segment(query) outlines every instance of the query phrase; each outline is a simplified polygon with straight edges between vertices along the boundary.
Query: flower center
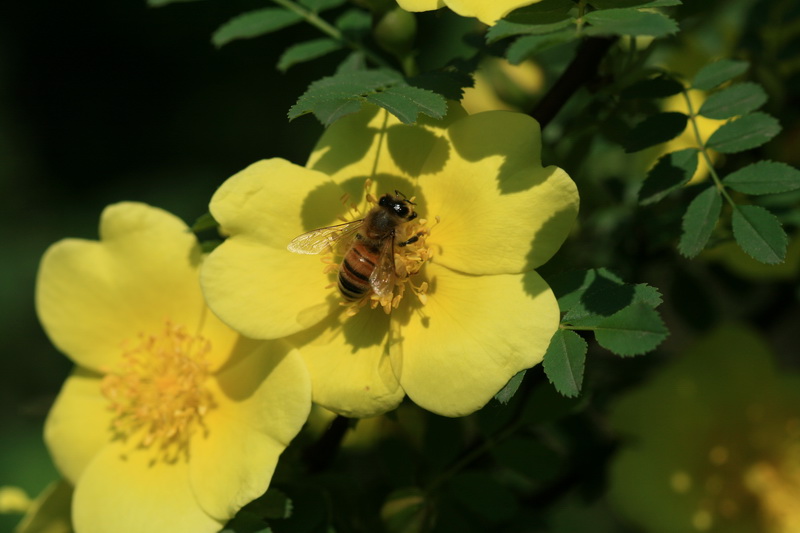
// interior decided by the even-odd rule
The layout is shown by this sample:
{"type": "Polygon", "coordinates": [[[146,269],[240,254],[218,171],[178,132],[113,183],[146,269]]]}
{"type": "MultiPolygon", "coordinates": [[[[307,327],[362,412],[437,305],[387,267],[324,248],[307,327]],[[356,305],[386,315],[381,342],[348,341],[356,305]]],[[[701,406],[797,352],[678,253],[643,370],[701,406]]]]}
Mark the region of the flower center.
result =
{"type": "Polygon", "coordinates": [[[211,393],[204,385],[210,373],[206,356],[211,348],[210,342],[203,337],[190,335],[183,326],[177,326],[167,321],[163,330],[153,335],[139,334],[136,346],[123,352],[123,362],[118,373],[109,373],[103,379],[101,386],[102,393],[108,400],[114,415],[111,428],[117,438],[125,440],[136,437],[140,448],[157,447],[166,461],[175,461],[181,453],[187,454],[191,437],[200,428],[204,428],[203,419],[206,413],[215,406],[211,393]]]}

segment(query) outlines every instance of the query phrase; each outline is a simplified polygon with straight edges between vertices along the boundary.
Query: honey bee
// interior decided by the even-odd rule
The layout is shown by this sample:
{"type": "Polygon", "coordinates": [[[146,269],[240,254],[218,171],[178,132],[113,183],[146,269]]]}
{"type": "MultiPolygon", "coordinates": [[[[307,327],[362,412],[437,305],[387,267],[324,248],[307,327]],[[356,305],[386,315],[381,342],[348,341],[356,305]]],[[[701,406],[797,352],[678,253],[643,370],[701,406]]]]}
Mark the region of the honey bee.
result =
{"type": "Polygon", "coordinates": [[[300,235],[292,240],[287,247],[290,252],[305,254],[318,254],[330,249],[345,250],[338,272],[338,288],[345,301],[354,302],[366,297],[372,292],[380,298],[391,295],[394,288],[396,275],[394,256],[395,246],[403,247],[419,240],[419,233],[400,243],[395,242],[397,228],[403,224],[415,219],[417,215],[413,208],[415,204],[396,190],[394,195],[387,193],[380,198],[376,206],[371,209],[363,219],[317,229],[300,235]]]}

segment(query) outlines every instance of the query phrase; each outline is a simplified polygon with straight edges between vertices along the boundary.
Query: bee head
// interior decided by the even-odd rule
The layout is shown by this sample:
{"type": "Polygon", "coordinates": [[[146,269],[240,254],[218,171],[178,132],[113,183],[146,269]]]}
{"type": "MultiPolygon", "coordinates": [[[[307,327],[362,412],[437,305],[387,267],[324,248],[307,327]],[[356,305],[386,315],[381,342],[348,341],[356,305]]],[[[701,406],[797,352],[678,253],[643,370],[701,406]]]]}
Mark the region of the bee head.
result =
{"type": "Polygon", "coordinates": [[[386,194],[381,197],[378,202],[380,206],[388,209],[397,216],[404,219],[411,220],[417,216],[410,206],[414,204],[407,199],[400,193],[396,191],[397,195],[386,194]]]}

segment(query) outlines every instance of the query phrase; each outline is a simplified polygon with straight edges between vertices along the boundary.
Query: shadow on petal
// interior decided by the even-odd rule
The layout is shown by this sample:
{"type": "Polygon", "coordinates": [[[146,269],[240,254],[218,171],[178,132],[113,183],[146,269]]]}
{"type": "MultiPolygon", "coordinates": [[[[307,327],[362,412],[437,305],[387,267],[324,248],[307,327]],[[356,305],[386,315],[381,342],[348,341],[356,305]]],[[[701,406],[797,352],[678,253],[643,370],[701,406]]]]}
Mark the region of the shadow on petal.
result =
{"type": "Polygon", "coordinates": [[[304,231],[310,231],[319,228],[340,223],[342,221],[338,218],[345,214],[345,208],[340,199],[344,193],[343,189],[332,181],[321,184],[310,192],[303,201],[301,209],[301,219],[304,231]]]}
{"type": "Polygon", "coordinates": [[[316,146],[307,166],[315,170],[331,175],[335,174],[347,166],[363,159],[373,144],[375,136],[380,134],[380,130],[368,127],[380,108],[370,106],[366,106],[359,112],[342,118],[326,130],[316,146]],[[318,151],[322,154],[317,156],[318,151]]]}
{"type": "Polygon", "coordinates": [[[447,140],[431,131],[417,126],[397,124],[387,128],[386,139],[388,151],[396,165],[403,171],[412,176],[418,176],[422,174],[433,174],[443,170],[450,154],[450,148],[447,140]]]}

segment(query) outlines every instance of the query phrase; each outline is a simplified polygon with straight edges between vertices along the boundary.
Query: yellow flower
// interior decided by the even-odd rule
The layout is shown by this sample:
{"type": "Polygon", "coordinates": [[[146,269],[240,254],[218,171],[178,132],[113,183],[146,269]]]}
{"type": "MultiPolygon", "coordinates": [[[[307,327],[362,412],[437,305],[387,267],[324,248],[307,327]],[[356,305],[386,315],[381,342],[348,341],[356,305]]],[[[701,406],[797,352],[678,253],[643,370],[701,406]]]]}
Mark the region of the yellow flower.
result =
{"type": "Polygon", "coordinates": [[[559,167],[541,167],[539,124],[525,115],[499,111],[467,116],[455,106],[444,121],[404,126],[387,113],[372,107],[338,121],[323,134],[306,168],[278,159],[259,161],[226,181],[211,199],[210,210],[229,238],[209,256],[201,271],[201,282],[210,307],[227,323],[250,337],[267,339],[288,336],[298,346],[311,372],[314,402],[346,416],[367,417],[394,409],[405,395],[424,408],[448,416],[466,415],[482,407],[516,373],[540,362],[559,321],[559,309],[550,288],[533,269],[547,261],[564,241],[577,215],[578,197],[575,185],[559,167]],[[375,294],[353,306],[344,306],[336,284],[339,258],[320,258],[287,252],[287,243],[305,231],[362,217],[375,204],[365,200],[365,191],[374,197],[399,191],[414,201],[418,218],[399,227],[396,241],[418,238],[411,246],[395,248],[394,259],[399,282],[392,295],[378,298],[375,294]],[[344,195],[357,207],[352,212],[340,201],[344,195]]]}
{"type": "Polygon", "coordinates": [[[416,12],[435,10],[446,6],[459,15],[466,17],[475,17],[487,25],[491,25],[517,8],[537,3],[542,0],[415,0],[397,0],[398,4],[407,11],[416,12]]]}
{"type": "Polygon", "coordinates": [[[240,336],[207,311],[198,282],[198,270],[203,258],[197,241],[184,223],[167,212],[138,203],[121,203],[108,207],[101,216],[100,241],[67,239],[53,245],[43,256],[37,280],[36,303],[39,318],[54,344],[78,365],[61,390],[45,424],[45,439],[59,471],[75,488],[72,510],[74,528],[78,533],[163,531],[195,533],[217,531],[237,510],[266,490],[280,453],[299,431],[310,410],[310,381],[300,357],[282,342],[258,342],[240,336]]]}
{"type": "Polygon", "coordinates": [[[611,500],[629,517],[652,533],[683,531],[738,533],[800,533],[800,425],[800,376],[776,371],[769,348],[755,332],[738,324],[720,327],[659,374],[656,379],[621,399],[612,414],[612,425],[631,439],[615,460],[611,472],[611,500]]]}

